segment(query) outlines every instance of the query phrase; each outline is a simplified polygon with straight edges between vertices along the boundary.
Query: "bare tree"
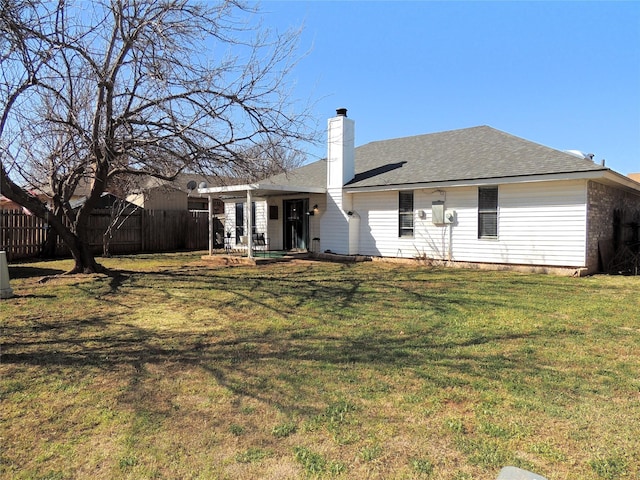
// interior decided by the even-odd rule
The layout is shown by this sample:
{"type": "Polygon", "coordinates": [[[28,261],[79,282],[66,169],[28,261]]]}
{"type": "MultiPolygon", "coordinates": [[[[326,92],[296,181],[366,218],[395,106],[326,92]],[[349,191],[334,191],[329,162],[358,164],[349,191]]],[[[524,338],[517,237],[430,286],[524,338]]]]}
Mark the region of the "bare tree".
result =
{"type": "Polygon", "coordinates": [[[298,150],[289,148],[285,144],[264,143],[252,145],[242,152],[245,161],[234,173],[237,178],[242,178],[248,181],[260,180],[270,176],[290,171],[302,165],[305,159],[304,154],[298,150]],[[249,171],[245,170],[247,165],[252,166],[249,171]]]}
{"type": "Polygon", "coordinates": [[[258,12],[236,1],[200,4],[184,0],[122,0],[41,2],[33,0],[0,0],[0,100],[0,157],[2,161],[0,184],[3,194],[46,220],[72,252],[76,272],[93,272],[100,269],[87,242],[88,217],[103,193],[116,176],[145,174],[170,181],[184,170],[216,175],[259,175],[264,169],[264,162],[244,154],[250,150],[292,152],[314,137],[307,108],[292,102],[287,81],[295,64],[298,32],[273,33],[251,23],[258,12]],[[69,201],[82,184],[90,186],[85,204],[74,212],[69,201]],[[31,192],[34,188],[50,192],[50,204],[43,204],[31,192]]]}

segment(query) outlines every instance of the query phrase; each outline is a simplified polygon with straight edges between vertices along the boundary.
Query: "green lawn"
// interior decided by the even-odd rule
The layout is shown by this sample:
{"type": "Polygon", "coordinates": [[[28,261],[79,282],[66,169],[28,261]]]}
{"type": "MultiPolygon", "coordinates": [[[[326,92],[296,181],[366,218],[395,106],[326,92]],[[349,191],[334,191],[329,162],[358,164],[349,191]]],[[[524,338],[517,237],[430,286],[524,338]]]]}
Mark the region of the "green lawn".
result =
{"type": "Polygon", "coordinates": [[[195,253],[103,259],[101,263],[122,273],[117,276],[53,276],[72,267],[68,260],[9,266],[15,298],[0,301],[2,328],[0,477],[16,479],[292,479],[313,477],[355,479],[494,479],[503,465],[515,465],[554,479],[640,479],[640,278],[600,276],[581,278],[435,268],[374,262],[348,265],[305,261],[225,268],[207,266],[195,253]]]}

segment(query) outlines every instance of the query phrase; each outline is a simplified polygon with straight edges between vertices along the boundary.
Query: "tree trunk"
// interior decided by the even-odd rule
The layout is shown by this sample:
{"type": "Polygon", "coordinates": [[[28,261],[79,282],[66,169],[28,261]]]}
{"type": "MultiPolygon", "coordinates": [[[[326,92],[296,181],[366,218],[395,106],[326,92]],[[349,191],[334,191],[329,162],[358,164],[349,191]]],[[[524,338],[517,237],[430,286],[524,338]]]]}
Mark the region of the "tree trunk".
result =
{"type": "Polygon", "coordinates": [[[56,231],[49,225],[47,225],[47,228],[45,240],[43,243],[40,254],[40,257],[47,259],[51,259],[56,257],[56,249],[58,236],[56,231]]]}
{"type": "Polygon", "coordinates": [[[96,262],[95,257],[88,243],[80,241],[77,237],[72,242],[65,242],[69,248],[75,263],[73,269],[68,272],[69,274],[82,273],[97,273],[102,271],[103,267],[96,262]]]}
{"type": "Polygon", "coordinates": [[[75,232],[66,227],[58,218],[54,218],[51,222],[51,226],[56,232],[68,248],[75,262],[73,269],[67,272],[71,274],[78,273],[95,273],[103,271],[103,267],[97,263],[86,234],[86,225],[77,225],[75,232]]]}
{"type": "Polygon", "coordinates": [[[75,268],[69,273],[96,273],[102,271],[103,267],[96,262],[94,254],[89,244],[84,242],[79,242],[79,255],[77,256],[72,253],[75,263],[75,268]]]}
{"type": "Polygon", "coordinates": [[[61,209],[57,208],[53,212],[46,216],[47,222],[45,226],[46,230],[45,240],[41,248],[40,257],[47,259],[55,258],[56,254],[58,238],[58,234],[56,230],[52,225],[52,223],[47,219],[52,216],[56,218],[63,225],[62,214],[61,209]]]}
{"type": "Polygon", "coordinates": [[[75,233],[67,230],[68,239],[62,238],[68,246],[75,263],[75,267],[68,273],[94,273],[101,272],[104,268],[97,263],[86,234],[86,225],[77,224],[75,233]]]}

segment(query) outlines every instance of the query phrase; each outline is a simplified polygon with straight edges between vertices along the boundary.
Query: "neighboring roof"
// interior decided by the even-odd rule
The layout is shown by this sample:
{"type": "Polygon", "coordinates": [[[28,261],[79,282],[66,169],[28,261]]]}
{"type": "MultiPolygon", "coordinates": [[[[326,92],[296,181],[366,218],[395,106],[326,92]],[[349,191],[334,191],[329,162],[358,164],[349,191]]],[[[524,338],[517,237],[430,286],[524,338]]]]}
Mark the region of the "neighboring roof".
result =
{"type": "Polygon", "coordinates": [[[188,193],[187,184],[191,181],[196,182],[197,188],[203,182],[207,184],[207,187],[214,187],[218,186],[239,184],[244,182],[243,180],[234,178],[214,176],[209,176],[201,174],[183,173],[177,176],[175,180],[169,181],[150,176],[141,177],[137,182],[138,188],[144,191],[158,188],[178,190],[188,193]]]}
{"type": "MultiPolygon", "coordinates": [[[[91,192],[92,180],[88,178],[81,178],[75,188],[73,192],[72,198],[79,198],[88,196],[91,192]]],[[[53,198],[53,193],[49,185],[44,185],[37,188],[38,196],[44,196],[48,198],[53,198]]]]}
{"type": "MultiPolygon", "coordinates": [[[[95,208],[100,209],[104,209],[111,208],[117,202],[124,202],[128,208],[132,208],[137,209],[138,205],[129,202],[125,200],[121,199],[114,195],[105,191],[101,196],[95,207],[95,208]]],[[[88,197],[83,197],[76,199],[69,202],[72,209],[76,209],[80,207],[86,203],[88,197]]]]}

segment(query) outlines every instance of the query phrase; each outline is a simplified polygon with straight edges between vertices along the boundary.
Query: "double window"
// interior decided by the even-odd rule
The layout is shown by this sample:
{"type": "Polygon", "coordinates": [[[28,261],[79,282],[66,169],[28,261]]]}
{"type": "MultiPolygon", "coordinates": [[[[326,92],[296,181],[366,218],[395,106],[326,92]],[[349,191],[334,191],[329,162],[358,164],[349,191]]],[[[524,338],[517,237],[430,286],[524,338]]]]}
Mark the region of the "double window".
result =
{"type": "Polygon", "coordinates": [[[399,237],[414,237],[414,191],[399,191],[399,237]]]}
{"type": "Polygon", "coordinates": [[[478,238],[497,238],[498,234],[498,186],[493,187],[479,187],[478,192],[478,238]]]}

